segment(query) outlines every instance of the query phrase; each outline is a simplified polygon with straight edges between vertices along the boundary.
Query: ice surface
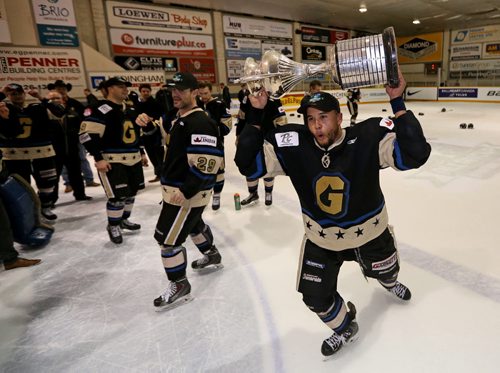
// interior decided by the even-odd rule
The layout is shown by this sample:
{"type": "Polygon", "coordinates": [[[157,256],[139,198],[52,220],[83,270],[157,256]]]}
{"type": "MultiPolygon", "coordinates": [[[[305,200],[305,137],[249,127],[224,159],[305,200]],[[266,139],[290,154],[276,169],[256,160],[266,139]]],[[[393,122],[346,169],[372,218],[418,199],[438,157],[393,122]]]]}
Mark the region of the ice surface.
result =
{"type": "MultiPolygon", "coordinates": [[[[201,276],[188,270],[194,301],[171,311],[156,313],[151,303],[164,289],[167,283],[157,246],[152,236],[160,208],[160,186],[150,183],[137,197],[131,220],[143,224],[141,232],[125,234],[123,246],[110,243],[106,233],[105,199],[101,188],[88,188],[87,192],[95,198],[90,202],[74,202],[71,195],[62,193],[56,212],[59,216],[53,240],[47,247],[36,251],[19,248],[23,256],[43,258],[42,265],[0,273],[0,372],[11,372],[362,372],[498,372],[497,355],[500,344],[500,249],[497,234],[500,203],[500,125],[497,118],[498,104],[440,103],[407,103],[418,117],[434,150],[429,161],[422,169],[402,173],[390,170],[382,171],[382,183],[390,215],[399,242],[401,265],[400,279],[411,288],[414,298],[407,304],[396,301],[374,281],[366,282],[355,263],[345,263],[340,275],[339,292],[357,305],[360,338],[332,360],[323,362],[320,352],[321,341],[331,333],[303,304],[294,286],[303,228],[297,199],[288,179],[281,177],[276,180],[273,206],[266,207],[262,198],[258,205],[234,211],[233,194],[237,192],[244,198],[247,194],[245,181],[234,165],[234,131],[226,140],[226,180],[219,211],[214,212],[208,207],[204,215],[213,232],[225,266],[221,271],[201,276]],[[474,130],[458,129],[462,122],[474,123],[474,130]]],[[[360,105],[359,119],[386,115],[381,104],[360,105]]],[[[200,256],[193,244],[187,241],[188,261],[200,256]]],[[[151,166],[146,172],[146,179],[152,179],[151,166]]],[[[263,182],[258,188],[263,197],[263,182]]]]}

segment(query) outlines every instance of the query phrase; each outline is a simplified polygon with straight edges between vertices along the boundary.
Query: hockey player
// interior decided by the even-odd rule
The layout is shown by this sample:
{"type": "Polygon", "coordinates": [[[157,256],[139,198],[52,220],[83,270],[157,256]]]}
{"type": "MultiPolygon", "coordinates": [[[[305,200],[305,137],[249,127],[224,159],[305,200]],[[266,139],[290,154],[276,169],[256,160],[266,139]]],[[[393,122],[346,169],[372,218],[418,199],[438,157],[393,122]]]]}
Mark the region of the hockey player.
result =
{"type": "Polygon", "coordinates": [[[358,115],[358,104],[360,100],[361,96],[361,93],[359,88],[354,88],[352,89],[348,89],[346,94],[347,98],[347,104],[350,114],[351,114],[350,125],[353,126],[356,124],[356,119],[358,115]]]}
{"type": "Polygon", "coordinates": [[[55,190],[57,183],[57,176],[55,158],[55,152],[50,137],[50,133],[53,123],[48,119],[47,109],[58,112],[58,108],[47,103],[26,104],[26,94],[22,86],[18,84],[10,84],[5,87],[5,92],[9,101],[6,108],[9,113],[9,118],[0,117],[0,131],[9,127],[9,122],[20,122],[23,127],[23,132],[14,138],[8,138],[0,140],[0,148],[3,152],[3,158],[9,174],[16,173],[30,183],[30,178],[33,174],[38,191],[42,207],[42,215],[49,220],[54,220],[58,217],[52,212],[51,208],[55,201],[55,190]]]}
{"type": "Polygon", "coordinates": [[[117,245],[123,242],[121,229],[136,231],[141,228],[140,224],[129,222],[137,191],[144,188],[144,178],[142,165],[147,165],[147,159],[142,148],[139,147],[140,128],[134,124],[137,116],[135,109],[126,107],[125,103],[128,93],[128,87],[132,85],[122,77],[113,77],[103,82],[102,88],[105,90],[107,99],[99,101],[97,105],[89,107],[85,110],[85,117],[80,129],[80,141],[94,158],[96,167],[108,200],[106,206],[108,221],[107,230],[110,240],[117,245]]]}
{"type": "MultiPolygon", "coordinates": [[[[153,165],[155,177],[149,181],[150,183],[159,182],[164,155],[164,149],[162,145],[162,141],[161,134],[158,128],[154,127],[151,132],[146,131],[142,131],[141,139],[147,154],[153,165]]],[[[139,86],[139,96],[137,104],[135,106],[138,114],[145,113],[149,116],[155,119],[159,119],[162,113],[161,105],[157,101],[151,94],[152,89],[150,84],[144,83],[139,86]]]]}
{"type": "Polygon", "coordinates": [[[399,261],[395,241],[388,224],[388,217],[379,181],[379,169],[389,167],[402,171],[417,168],[427,162],[431,149],[424,136],[420,124],[411,111],[407,112],[402,97],[405,81],[400,73],[400,85],[395,88],[386,87],[395,118],[371,118],[353,127],[341,128],[342,116],[338,99],[325,92],[315,93],[301,105],[300,112],[304,114],[304,125],[293,124],[282,126],[267,132],[260,125],[267,96],[265,92],[260,96],[251,99],[257,108],[250,111],[247,117],[248,123],[240,138],[235,160],[242,174],[258,176],[285,174],[289,176],[300,200],[305,233],[298,273],[298,291],[302,293],[304,303],[334,332],[323,343],[321,349],[323,355],[330,356],[340,350],[342,346],[354,340],[358,330],[354,305],[348,301],[349,310],[337,289],[337,276],[344,261],[357,261],[364,275],[375,279],[392,294],[407,302],[411,297],[410,289],[398,281],[399,261]]]}
{"type": "MultiPolygon", "coordinates": [[[[162,175],[163,205],[156,227],[154,236],[161,248],[161,255],[165,272],[170,282],[165,292],[154,300],[154,306],[160,309],[171,308],[191,299],[191,286],[186,277],[187,253],[183,245],[188,235],[203,255],[201,259],[193,261],[191,265],[194,270],[221,268],[221,256],[214,244],[210,227],[203,222],[202,216],[205,206],[209,203],[211,191],[215,182],[217,172],[222,162],[222,151],[220,147],[217,124],[200,108],[196,106],[196,97],[198,93],[198,82],[191,73],[175,73],[168,85],[171,89],[175,109],[162,118],[159,125],[166,139],[167,149],[162,175]]],[[[147,129],[152,125],[152,118],[144,114],[140,114],[136,122],[147,129]]]]}
{"type": "Polygon", "coordinates": [[[218,126],[219,134],[219,138],[223,153],[223,159],[222,164],[217,173],[217,178],[213,190],[212,209],[217,211],[220,207],[220,197],[224,184],[225,159],[224,158],[224,136],[228,135],[232,128],[232,117],[229,110],[221,100],[212,97],[212,85],[206,81],[199,84],[199,95],[201,99],[201,107],[218,126]]]}
{"type": "MultiPolygon", "coordinates": [[[[263,121],[262,125],[266,128],[270,129],[277,126],[281,126],[287,123],[287,119],[285,111],[280,100],[268,100],[264,109],[263,121]]],[[[262,175],[259,176],[254,174],[255,175],[246,175],[246,181],[249,194],[245,199],[241,200],[241,205],[246,206],[254,204],[259,200],[258,189],[259,179],[262,175]]],[[[273,201],[272,197],[272,193],[274,185],[274,177],[264,177],[265,199],[265,206],[271,206],[273,201]]],[[[240,112],[242,110],[244,118],[251,107],[250,101],[248,99],[249,95],[247,95],[243,103],[240,107],[240,112]]],[[[246,119],[243,125],[238,124],[238,130],[241,134],[246,123],[246,119]]]]}

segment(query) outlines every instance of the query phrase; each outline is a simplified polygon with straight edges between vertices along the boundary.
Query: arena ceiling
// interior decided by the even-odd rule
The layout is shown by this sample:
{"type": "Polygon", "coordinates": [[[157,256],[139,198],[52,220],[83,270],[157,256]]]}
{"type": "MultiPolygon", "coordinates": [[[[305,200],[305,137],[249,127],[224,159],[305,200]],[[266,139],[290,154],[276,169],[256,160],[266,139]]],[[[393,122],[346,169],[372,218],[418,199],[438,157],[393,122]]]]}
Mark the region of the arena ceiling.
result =
{"type": "Polygon", "coordinates": [[[489,25],[500,23],[500,0],[351,0],[283,0],[277,1],[255,0],[184,0],[180,1],[154,0],[153,3],[211,9],[226,12],[244,14],[251,16],[266,17],[287,20],[294,20],[302,23],[355,30],[373,33],[379,33],[388,26],[394,26],[397,36],[406,36],[439,31],[489,25]],[[368,10],[364,13],[359,13],[360,5],[365,5],[368,10]],[[413,19],[419,19],[421,24],[413,24],[413,19]]]}

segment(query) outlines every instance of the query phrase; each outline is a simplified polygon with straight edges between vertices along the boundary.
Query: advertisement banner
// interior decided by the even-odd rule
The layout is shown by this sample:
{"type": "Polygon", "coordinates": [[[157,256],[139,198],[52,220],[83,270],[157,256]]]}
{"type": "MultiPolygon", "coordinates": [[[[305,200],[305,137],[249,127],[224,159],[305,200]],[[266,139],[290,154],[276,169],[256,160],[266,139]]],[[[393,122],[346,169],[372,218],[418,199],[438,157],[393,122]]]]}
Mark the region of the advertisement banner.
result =
{"type": "Polygon", "coordinates": [[[437,100],[437,87],[408,87],[406,90],[405,101],[417,100],[420,101],[433,101],[437,100]]]}
{"type": "Polygon", "coordinates": [[[0,0],[0,43],[11,43],[11,37],[7,19],[7,16],[5,6],[5,0],[0,0]]]}
{"type": "Polygon", "coordinates": [[[190,34],[169,33],[161,32],[126,29],[110,29],[110,35],[114,54],[128,55],[176,56],[199,57],[214,57],[213,41],[211,36],[190,34]]]}
{"type": "Polygon", "coordinates": [[[488,59],[499,59],[500,57],[500,43],[486,43],[484,44],[483,45],[483,58],[488,59]]]}
{"type": "Polygon", "coordinates": [[[500,69],[495,70],[485,70],[463,71],[449,71],[449,77],[451,79],[500,79],[500,69]]]}
{"type": "Polygon", "coordinates": [[[437,62],[442,60],[443,36],[443,33],[430,33],[428,34],[423,34],[415,36],[403,37],[397,37],[398,52],[398,60],[400,64],[411,63],[437,62]]]}
{"type": "Polygon", "coordinates": [[[150,5],[142,3],[140,4],[134,4],[129,2],[107,1],[106,6],[108,23],[111,27],[120,28],[128,28],[148,30],[169,31],[206,34],[212,34],[212,27],[211,16],[209,12],[204,12],[150,5]]]}
{"type": "Polygon", "coordinates": [[[479,90],[478,95],[478,99],[482,101],[492,101],[499,102],[500,100],[500,88],[498,87],[480,87],[479,90]]]}
{"type": "Polygon", "coordinates": [[[191,58],[179,58],[180,72],[190,72],[196,77],[198,81],[206,81],[212,83],[216,83],[215,66],[215,62],[213,59],[191,58]]]}
{"type": "Polygon", "coordinates": [[[438,97],[441,98],[453,98],[457,99],[470,98],[477,98],[478,96],[478,88],[439,88],[438,91],[438,97]]]}
{"type": "Polygon", "coordinates": [[[243,72],[245,60],[228,60],[226,61],[227,69],[227,73],[228,81],[233,84],[235,80],[240,78],[243,76],[243,72]]]}
{"type": "Polygon", "coordinates": [[[293,48],[291,43],[262,42],[262,54],[269,50],[275,50],[287,57],[293,59],[293,48]]]}
{"type": "Polygon", "coordinates": [[[52,46],[79,47],[79,43],[72,0],[32,0],[33,9],[40,42],[41,45],[52,46]]]}
{"type": "Polygon", "coordinates": [[[339,30],[333,29],[321,28],[310,26],[301,26],[301,36],[302,42],[312,43],[334,44],[338,41],[349,39],[350,35],[348,31],[339,30]]]}
{"type": "Polygon", "coordinates": [[[259,19],[224,15],[223,18],[223,30],[225,34],[239,35],[247,37],[278,39],[292,39],[293,35],[292,30],[292,24],[290,23],[263,20],[259,19]]]}
{"type": "Polygon", "coordinates": [[[303,45],[302,48],[302,61],[325,61],[326,59],[326,47],[324,46],[310,45],[303,45]]]}
{"type": "Polygon", "coordinates": [[[488,26],[472,28],[469,29],[455,30],[451,32],[451,43],[454,44],[460,43],[467,44],[465,43],[484,42],[495,42],[500,40],[500,25],[491,25],[493,26],[488,26]]]}
{"type": "Polygon", "coordinates": [[[450,53],[450,61],[472,60],[476,60],[481,59],[481,52],[482,48],[480,43],[476,44],[467,44],[461,45],[451,46],[450,53]]]}
{"type": "Polygon", "coordinates": [[[102,81],[106,80],[114,76],[120,76],[131,83],[132,85],[129,90],[138,92],[138,88],[141,84],[146,83],[150,84],[154,93],[164,85],[166,81],[165,74],[159,71],[155,72],[149,71],[119,71],[115,72],[88,72],[90,86],[92,89],[96,89],[102,81]]]}
{"type": "Polygon", "coordinates": [[[36,88],[40,90],[46,90],[48,83],[52,83],[56,80],[61,79],[73,85],[72,95],[76,97],[83,97],[83,90],[85,86],[84,68],[83,61],[80,51],[76,49],[54,49],[36,48],[4,47],[0,46],[0,86],[4,86],[9,83],[17,83],[26,88],[36,88]]]}
{"type": "Polygon", "coordinates": [[[257,39],[253,39],[230,37],[225,37],[225,43],[226,57],[231,59],[234,58],[240,58],[244,59],[248,57],[251,57],[257,60],[261,58],[262,51],[261,48],[262,41],[257,39]]]}
{"type": "Polygon", "coordinates": [[[495,60],[490,60],[468,61],[456,61],[450,63],[450,71],[468,71],[489,70],[493,70],[500,69],[500,59],[495,60]]]}
{"type": "Polygon", "coordinates": [[[178,71],[177,62],[175,58],[158,57],[140,56],[115,56],[114,61],[119,65],[128,70],[151,70],[155,71],[176,72],[178,71]]]}

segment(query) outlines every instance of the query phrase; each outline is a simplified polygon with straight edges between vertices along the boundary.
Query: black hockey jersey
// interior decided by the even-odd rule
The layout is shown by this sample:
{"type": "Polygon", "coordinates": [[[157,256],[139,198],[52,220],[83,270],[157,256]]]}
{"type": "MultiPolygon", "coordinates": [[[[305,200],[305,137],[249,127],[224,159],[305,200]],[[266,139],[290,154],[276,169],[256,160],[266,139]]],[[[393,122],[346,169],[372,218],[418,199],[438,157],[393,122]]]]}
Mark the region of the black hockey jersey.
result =
{"type": "Polygon", "coordinates": [[[55,156],[55,152],[51,140],[51,133],[54,125],[49,119],[47,110],[50,104],[30,104],[23,108],[7,103],[9,111],[9,119],[0,118],[0,135],[0,148],[3,152],[3,156],[5,160],[20,160],[37,159],[55,156]],[[18,126],[22,126],[22,132],[13,138],[9,134],[10,128],[18,126]]]}
{"type": "Polygon", "coordinates": [[[230,111],[221,100],[217,99],[213,99],[206,103],[202,102],[200,106],[217,125],[219,130],[219,136],[223,139],[222,137],[230,133],[232,126],[232,117],[230,111]]]}
{"type": "Polygon", "coordinates": [[[140,128],[135,122],[137,115],[135,108],[128,108],[123,104],[117,104],[107,100],[101,100],[96,105],[86,108],[84,114],[84,119],[81,124],[80,131],[80,141],[86,148],[96,161],[105,160],[112,163],[121,163],[127,165],[132,165],[141,161],[140,137],[140,128]]]}
{"type": "Polygon", "coordinates": [[[336,251],[358,247],[379,236],[387,228],[388,220],[384,198],[379,181],[379,169],[387,167],[403,170],[417,168],[424,164],[430,155],[430,146],[426,141],[419,123],[411,111],[393,120],[388,118],[372,118],[360,123],[355,127],[350,127],[342,130],[340,138],[326,150],[318,145],[307,126],[294,124],[278,127],[266,133],[265,138],[260,130],[252,126],[247,126],[240,137],[235,160],[241,172],[248,177],[254,178],[284,174],[289,176],[300,200],[306,237],[321,247],[336,251]]]}
{"type": "Polygon", "coordinates": [[[161,173],[161,181],[165,191],[177,187],[188,200],[195,197],[204,204],[208,203],[209,193],[205,193],[212,189],[216,179],[216,174],[222,162],[223,152],[221,147],[216,124],[206,114],[201,108],[196,107],[182,116],[177,115],[177,110],[172,111],[162,118],[161,129],[166,139],[167,149],[161,173]]]}

